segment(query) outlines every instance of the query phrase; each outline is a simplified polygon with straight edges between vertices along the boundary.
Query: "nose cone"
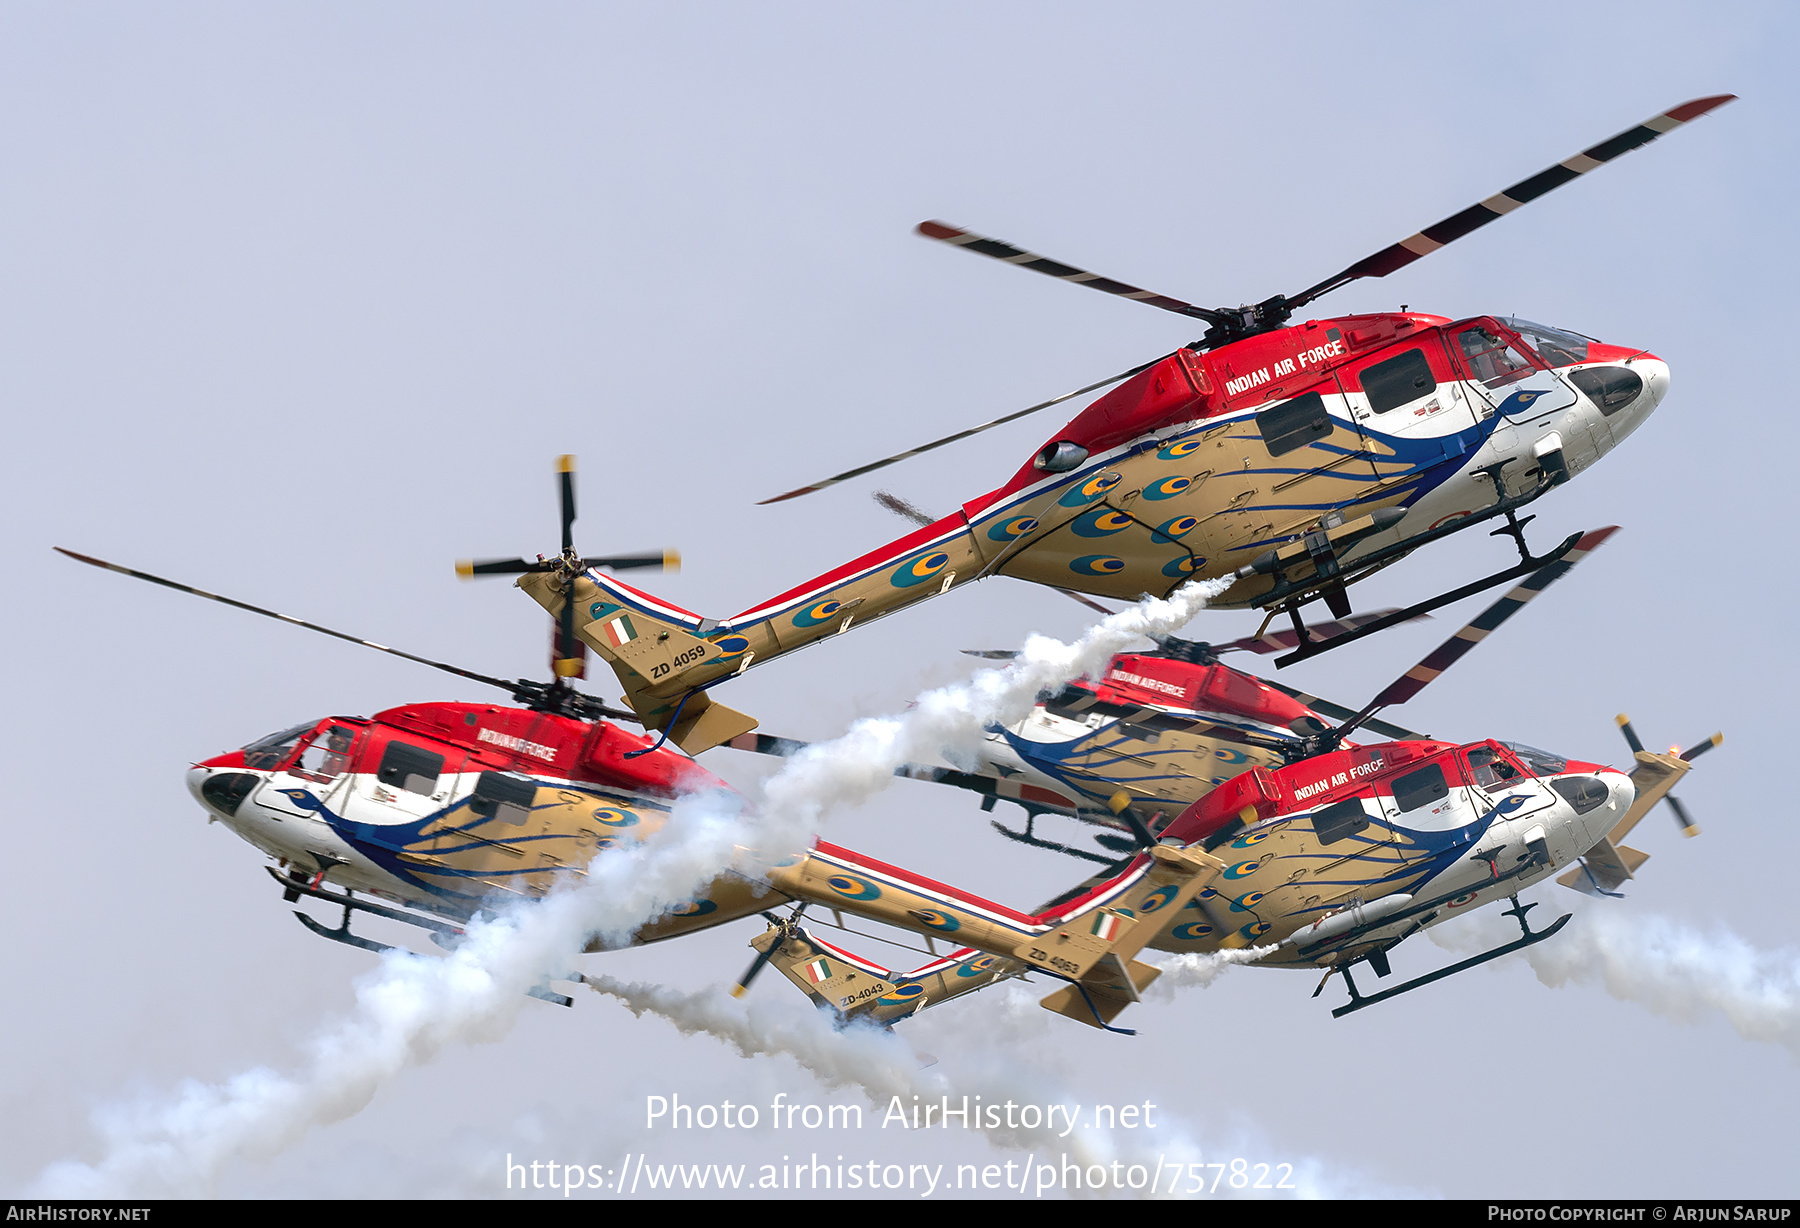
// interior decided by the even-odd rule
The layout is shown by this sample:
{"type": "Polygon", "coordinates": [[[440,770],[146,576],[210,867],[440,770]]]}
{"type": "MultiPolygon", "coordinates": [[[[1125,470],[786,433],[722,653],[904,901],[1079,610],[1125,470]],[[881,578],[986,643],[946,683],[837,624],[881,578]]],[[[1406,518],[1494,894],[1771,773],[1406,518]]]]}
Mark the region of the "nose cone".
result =
{"type": "Polygon", "coordinates": [[[204,807],[222,817],[232,818],[248,796],[261,784],[262,777],[238,767],[217,766],[215,760],[189,769],[186,778],[189,790],[204,807]]]}
{"type": "Polygon", "coordinates": [[[1597,397],[1590,395],[1597,403],[1615,443],[1621,441],[1646,420],[1666,395],[1670,385],[1670,371],[1667,363],[1653,355],[1641,353],[1619,367],[1591,368],[1578,372],[1577,376],[1589,376],[1591,371],[1612,387],[1597,397]]]}

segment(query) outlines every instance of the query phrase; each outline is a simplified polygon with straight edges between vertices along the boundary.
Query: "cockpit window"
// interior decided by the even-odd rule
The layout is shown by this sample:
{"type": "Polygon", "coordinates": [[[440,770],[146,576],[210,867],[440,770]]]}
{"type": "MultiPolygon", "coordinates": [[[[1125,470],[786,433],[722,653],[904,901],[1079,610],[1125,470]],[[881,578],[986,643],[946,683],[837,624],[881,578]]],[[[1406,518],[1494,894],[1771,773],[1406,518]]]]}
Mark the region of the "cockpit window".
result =
{"type": "Polygon", "coordinates": [[[317,722],[313,721],[296,727],[266,736],[243,747],[246,766],[258,769],[271,770],[280,766],[290,755],[302,736],[310,732],[317,722]]]}
{"type": "Polygon", "coordinates": [[[1528,770],[1539,776],[1557,775],[1566,771],[1568,764],[1566,759],[1521,743],[1504,741],[1500,743],[1518,757],[1528,770]]]}
{"type": "Polygon", "coordinates": [[[1486,788],[1506,788],[1523,778],[1523,773],[1500,752],[1492,747],[1478,747],[1469,751],[1468,760],[1472,777],[1476,784],[1486,788]]]}
{"type": "Polygon", "coordinates": [[[1568,366],[1587,361],[1589,338],[1516,318],[1501,318],[1501,322],[1521,335],[1522,340],[1550,367],[1568,366]]]}
{"type": "Polygon", "coordinates": [[[1458,343],[1471,375],[1488,389],[1496,389],[1526,378],[1536,371],[1529,359],[1515,347],[1483,327],[1475,326],[1458,333],[1458,343]]]}
{"type": "Polygon", "coordinates": [[[349,753],[356,731],[343,726],[332,725],[311,740],[302,752],[293,772],[320,782],[331,781],[342,775],[349,765],[349,753]]]}

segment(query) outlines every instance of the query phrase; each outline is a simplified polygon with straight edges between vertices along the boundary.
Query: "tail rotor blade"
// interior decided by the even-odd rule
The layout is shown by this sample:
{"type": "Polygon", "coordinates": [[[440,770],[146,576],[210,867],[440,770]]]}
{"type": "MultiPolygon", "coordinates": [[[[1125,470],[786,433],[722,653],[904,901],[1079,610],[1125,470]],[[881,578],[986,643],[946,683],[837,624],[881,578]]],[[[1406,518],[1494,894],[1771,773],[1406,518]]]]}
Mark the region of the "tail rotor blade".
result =
{"type": "Polygon", "coordinates": [[[1629,747],[1634,754],[1642,752],[1646,749],[1634,729],[1627,714],[1621,713],[1615,719],[1629,747]]]}
{"type": "Polygon", "coordinates": [[[572,525],[576,518],[575,496],[573,478],[576,466],[576,457],[570,453],[557,458],[557,471],[559,475],[562,551],[566,555],[573,550],[572,525]]]}
{"type": "Polygon", "coordinates": [[[1701,754],[1721,744],[1723,739],[1722,732],[1718,732],[1701,743],[1685,751],[1681,752],[1680,756],[1683,760],[1691,762],[1701,754]]]}
{"type": "Polygon", "coordinates": [[[539,572],[549,570],[554,567],[554,563],[538,560],[518,559],[458,560],[456,566],[457,575],[464,579],[487,575],[513,575],[539,572]]]}
{"type": "Polygon", "coordinates": [[[1684,836],[1689,838],[1699,835],[1701,830],[1693,820],[1684,806],[1674,795],[1670,794],[1665,796],[1663,800],[1667,801],[1675,813],[1677,822],[1684,836]]]}
{"type": "MultiPolygon", "coordinates": [[[[784,932],[779,934],[766,951],[760,951],[744,973],[730,991],[733,997],[742,997],[748,990],[751,984],[780,948],[788,935],[784,932]]],[[[784,931],[786,927],[782,921],[773,914],[766,912],[762,914],[771,924],[784,931]]],[[[797,922],[804,905],[793,914],[790,922],[797,922]]]]}
{"type": "Polygon", "coordinates": [[[675,550],[664,550],[642,554],[583,558],[582,563],[584,568],[604,567],[615,571],[637,569],[654,568],[672,572],[679,571],[681,564],[681,554],[675,550]]]}

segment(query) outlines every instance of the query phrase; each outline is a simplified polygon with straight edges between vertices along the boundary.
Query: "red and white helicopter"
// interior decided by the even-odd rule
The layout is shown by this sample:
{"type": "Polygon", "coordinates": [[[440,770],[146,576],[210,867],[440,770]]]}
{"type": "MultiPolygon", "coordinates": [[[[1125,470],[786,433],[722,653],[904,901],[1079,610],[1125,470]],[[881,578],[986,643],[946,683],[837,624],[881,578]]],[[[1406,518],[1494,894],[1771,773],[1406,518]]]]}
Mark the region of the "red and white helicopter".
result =
{"type": "MultiPolygon", "coordinates": [[[[1033,913],[1022,913],[821,840],[800,857],[721,869],[717,878],[642,927],[633,940],[651,942],[763,912],[772,922],[745,982],[770,961],[832,1008],[888,1022],[1010,976],[1034,971],[1069,983],[1043,1004],[1078,1021],[1104,1028],[1158,973],[1133,957],[1147,946],[1184,953],[1272,945],[1263,963],[1344,972],[1354,1009],[1456,971],[1447,969],[1370,998],[1358,997],[1348,969],[1365,961],[1385,976],[1389,948],[1460,909],[1511,896],[1523,937],[1460,968],[1550,936],[1526,926],[1517,890],[1586,856],[1564,881],[1611,891],[1643,860],[1619,842],[1710,742],[1678,758],[1639,750],[1633,776],[1492,741],[1463,746],[1418,738],[1360,747],[1346,740],[1385,706],[1402,702],[1611,533],[1606,528],[1577,542],[1352,717],[1332,729],[1307,712],[1269,748],[1284,764],[1234,774],[1154,831],[1126,805],[1113,807],[1140,846],[1105,873],[1033,913]],[[847,913],[962,946],[909,974],[896,974],[819,941],[769,909],[789,902],[847,913]]],[[[386,949],[349,929],[356,911],[422,927],[446,944],[496,899],[540,896],[609,848],[656,831],[683,793],[725,787],[686,756],[611,723],[612,711],[567,687],[565,669],[554,686],[490,678],[80,554],[77,560],[300,625],[505,689],[530,707],[435,702],[308,722],[193,766],[187,784],[211,816],[275,859],[285,899],[314,898],[344,909],[335,929],[299,914],[313,932],[362,949],[386,949]]],[[[540,985],[535,994],[567,1005],[567,997],[540,985]]]]}
{"type": "Polygon", "coordinates": [[[575,605],[572,628],[614,668],[637,715],[694,754],[754,729],[756,720],[715,703],[710,689],[750,667],[978,578],[1000,574],[1103,597],[1167,593],[1190,579],[1231,577],[1232,587],[1211,604],[1289,614],[1299,643],[1278,665],[1337,646],[1539,568],[1572,550],[1578,534],[1538,556],[1527,547],[1519,510],[1615,448],[1653,412],[1668,390],[1668,365],[1641,346],[1611,344],[1506,316],[1459,319],[1406,311],[1290,322],[1301,308],[1356,279],[1383,276],[1732,99],[1722,94],[1674,107],[1336,273],[1304,291],[1236,309],[1208,309],[1111,280],[939,222],[922,224],[926,237],[1206,322],[1206,336],[1174,353],[1051,401],[779,496],[788,500],[1123,380],[1056,433],[1007,482],[927,526],[724,620],[705,618],[598,572],[583,573],[578,560],[495,560],[464,571],[522,574],[518,583],[554,613],[575,605]],[[1351,611],[1345,587],[1427,544],[1498,518],[1520,554],[1518,564],[1322,642],[1306,634],[1301,607],[1321,598],[1340,619],[1351,611]]]}

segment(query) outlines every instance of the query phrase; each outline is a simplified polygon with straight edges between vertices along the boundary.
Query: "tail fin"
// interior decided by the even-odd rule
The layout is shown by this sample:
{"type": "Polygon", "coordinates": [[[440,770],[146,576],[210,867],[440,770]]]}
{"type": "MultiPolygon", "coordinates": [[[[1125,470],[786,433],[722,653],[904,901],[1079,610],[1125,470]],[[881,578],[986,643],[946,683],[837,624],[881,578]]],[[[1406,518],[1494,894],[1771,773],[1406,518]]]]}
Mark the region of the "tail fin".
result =
{"type": "Polygon", "coordinates": [[[1043,998],[1042,1005],[1047,1009],[1091,1026],[1105,1028],[1161,972],[1132,958],[1161,930],[1163,914],[1182,908],[1222,871],[1225,864],[1197,849],[1157,845],[1148,850],[1153,860],[1148,872],[1134,882],[1124,896],[1073,914],[1051,931],[1018,947],[1016,957],[1074,983],[1043,998]]]}
{"type": "MultiPolygon", "coordinates": [[[[693,755],[755,729],[757,720],[712,701],[701,686],[728,674],[719,665],[731,655],[724,640],[704,638],[717,624],[655,598],[598,571],[589,570],[575,581],[576,635],[610,665],[625,691],[625,700],[649,729],[665,730],[681,749],[693,755]]],[[[563,584],[552,572],[525,574],[517,583],[554,616],[562,615],[563,584]]]]}
{"type": "Polygon", "coordinates": [[[1023,963],[965,947],[909,973],[895,972],[820,939],[805,928],[773,926],[750,944],[759,951],[768,951],[777,944],[770,961],[816,1004],[848,1019],[867,1019],[883,1027],[1025,971],[1023,963]]]}

